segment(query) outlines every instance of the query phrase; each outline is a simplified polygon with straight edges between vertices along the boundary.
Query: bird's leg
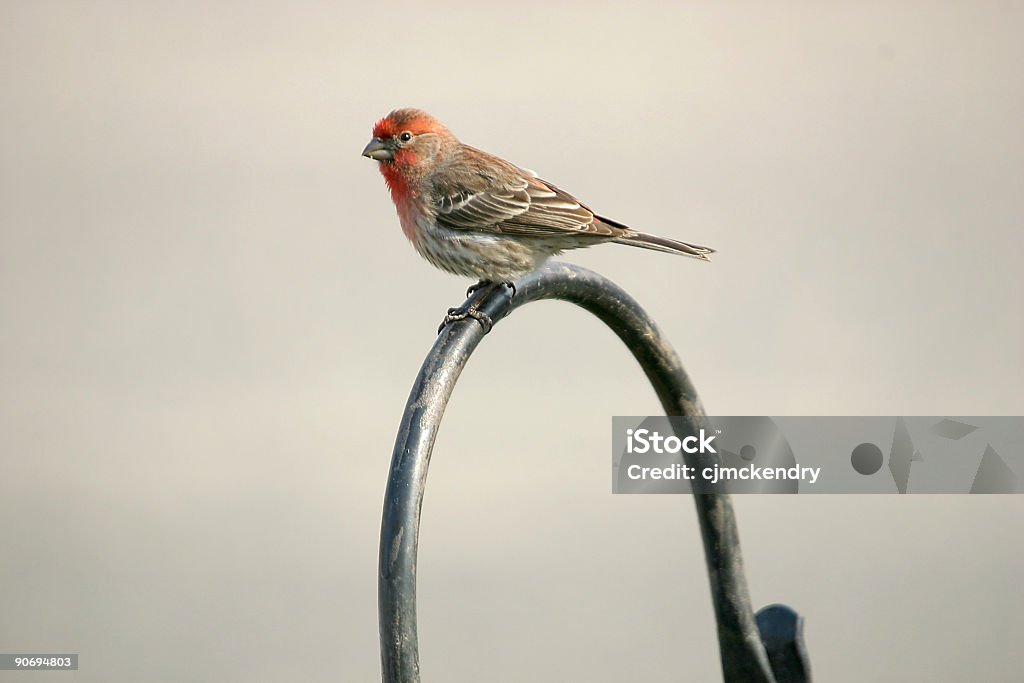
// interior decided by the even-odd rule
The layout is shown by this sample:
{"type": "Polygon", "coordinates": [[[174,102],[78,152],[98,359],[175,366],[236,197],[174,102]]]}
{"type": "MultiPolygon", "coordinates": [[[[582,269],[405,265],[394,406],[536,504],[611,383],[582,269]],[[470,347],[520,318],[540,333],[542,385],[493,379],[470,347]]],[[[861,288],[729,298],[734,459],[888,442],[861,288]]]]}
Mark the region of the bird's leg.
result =
{"type": "Polygon", "coordinates": [[[484,288],[491,286],[493,283],[490,281],[483,279],[472,285],[467,289],[466,294],[467,298],[472,296],[476,292],[484,288]]]}
{"type": "Polygon", "coordinates": [[[495,282],[486,280],[480,280],[480,281],[470,286],[467,290],[466,294],[467,298],[471,296],[478,291],[485,288],[500,284],[509,288],[512,290],[512,296],[514,297],[517,292],[517,289],[514,283],[510,281],[495,282]]]}

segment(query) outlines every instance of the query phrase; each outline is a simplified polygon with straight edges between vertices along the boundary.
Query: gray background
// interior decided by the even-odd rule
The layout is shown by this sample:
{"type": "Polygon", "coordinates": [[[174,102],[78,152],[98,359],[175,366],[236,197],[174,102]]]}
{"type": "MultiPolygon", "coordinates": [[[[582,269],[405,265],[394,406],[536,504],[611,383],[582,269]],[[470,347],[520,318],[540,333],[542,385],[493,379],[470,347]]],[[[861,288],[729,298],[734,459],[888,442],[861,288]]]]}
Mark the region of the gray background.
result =
{"type": "MultiPolygon", "coordinates": [[[[7,651],[80,652],[81,671],[32,674],[36,680],[372,681],[379,678],[376,614],[376,537],[390,448],[409,387],[446,306],[460,303],[466,282],[432,270],[407,245],[374,164],[359,157],[375,119],[397,106],[419,105],[440,117],[463,139],[534,169],[619,221],[720,249],[712,265],[609,245],[570,256],[606,274],[642,301],[676,345],[711,411],[720,414],[1021,414],[1024,103],[1024,8],[1020,2],[934,3],[666,3],[322,3],[2,1],[0,8],[0,646],[7,651]]],[[[614,336],[580,310],[547,302],[519,312],[483,343],[455,394],[437,446],[425,510],[420,569],[422,666],[427,680],[713,680],[719,672],[706,579],[689,498],[610,495],[607,460],[610,415],[656,413],[654,394],[614,336]]],[[[737,500],[752,593],[757,604],[784,600],[806,615],[808,645],[819,680],[1017,680],[1023,666],[1024,498],[837,496],[737,500]]]]}

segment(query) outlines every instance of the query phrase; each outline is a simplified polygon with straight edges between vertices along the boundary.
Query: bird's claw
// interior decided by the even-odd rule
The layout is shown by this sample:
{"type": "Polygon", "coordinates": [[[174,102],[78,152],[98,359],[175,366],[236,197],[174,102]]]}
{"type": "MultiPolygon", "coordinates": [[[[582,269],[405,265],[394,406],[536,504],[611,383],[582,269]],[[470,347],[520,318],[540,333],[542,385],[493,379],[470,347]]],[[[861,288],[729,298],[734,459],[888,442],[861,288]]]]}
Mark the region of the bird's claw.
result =
{"type": "Polygon", "coordinates": [[[493,327],[493,322],[491,317],[472,306],[459,308],[450,308],[447,314],[438,329],[438,335],[450,322],[472,318],[478,321],[483,328],[485,334],[489,333],[493,327]]]}

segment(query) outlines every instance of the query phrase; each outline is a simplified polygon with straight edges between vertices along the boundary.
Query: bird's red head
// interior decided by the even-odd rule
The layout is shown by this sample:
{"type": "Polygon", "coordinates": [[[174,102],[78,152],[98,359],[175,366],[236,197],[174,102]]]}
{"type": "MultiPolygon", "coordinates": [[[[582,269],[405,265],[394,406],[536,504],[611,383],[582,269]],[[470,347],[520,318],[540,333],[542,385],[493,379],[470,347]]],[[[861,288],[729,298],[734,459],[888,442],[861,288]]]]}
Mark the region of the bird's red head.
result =
{"type": "Polygon", "coordinates": [[[372,138],[363,151],[363,155],[380,162],[380,168],[396,202],[415,195],[418,182],[436,163],[439,156],[445,153],[455,139],[443,125],[424,111],[412,108],[404,108],[393,111],[375,124],[372,138]]]}
{"type": "Polygon", "coordinates": [[[434,118],[422,110],[412,108],[396,109],[377,122],[373,130],[373,136],[383,139],[391,138],[399,135],[403,132],[409,132],[412,136],[426,133],[439,133],[447,129],[434,118]]]}

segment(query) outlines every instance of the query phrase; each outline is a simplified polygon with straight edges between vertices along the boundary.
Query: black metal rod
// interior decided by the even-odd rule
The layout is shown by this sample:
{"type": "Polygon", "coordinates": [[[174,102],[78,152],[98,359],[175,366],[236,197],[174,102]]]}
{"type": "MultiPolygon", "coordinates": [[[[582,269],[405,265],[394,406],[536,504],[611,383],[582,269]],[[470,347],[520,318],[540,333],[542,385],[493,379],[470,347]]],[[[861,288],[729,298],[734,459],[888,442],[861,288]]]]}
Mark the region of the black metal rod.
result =
{"type": "MultiPolygon", "coordinates": [[[[482,325],[472,318],[448,324],[442,331],[425,360],[413,386],[397,436],[384,503],[379,556],[379,613],[383,680],[389,683],[416,683],[420,680],[416,618],[416,565],[420,513],[431,452],[447,401],[467,360],[485,334],[482,325]]],[[[571,302],[595,314],[619,336],[640,364],[654,388],[668,416],[681,416],[693,432],[703,426],[704,411],[699,399],[674,350],[639,304],[615,284],[592,271],[562,263],[551,263],[516,283],[515,297],[508,288],[487,288],[474,293],[466,303],[474,303],[496,323],[519,307],[536,300],[557,299],[571,302]]],[[[699,518],[717,623],[724,679],[728,683],[775,683],[772,671],[756,625],[744,575],[735,518],[729,496],[721,494],[693,495],[699,518]]]]}

